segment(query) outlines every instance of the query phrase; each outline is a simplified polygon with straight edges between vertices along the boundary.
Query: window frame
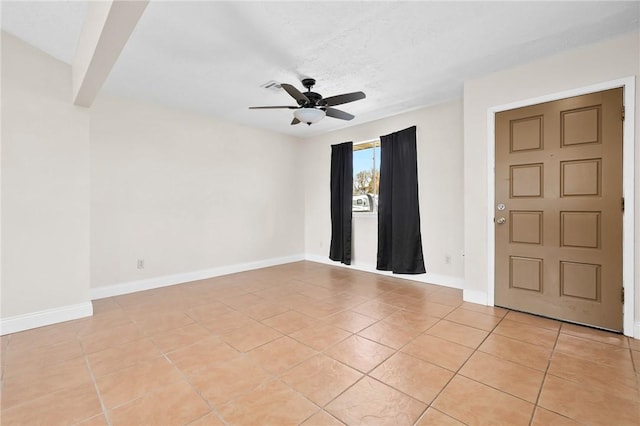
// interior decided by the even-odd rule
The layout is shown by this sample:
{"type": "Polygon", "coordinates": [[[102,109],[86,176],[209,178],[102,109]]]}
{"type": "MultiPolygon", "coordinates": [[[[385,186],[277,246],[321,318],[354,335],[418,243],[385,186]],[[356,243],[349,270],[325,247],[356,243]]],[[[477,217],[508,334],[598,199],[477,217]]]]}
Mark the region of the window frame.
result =
{"type": "MultiPolygon", "coordinates": [[[[375,148],[381,148],[381,143],[380,138],[374,138],[376,139],[367,140],[359,142],[353,144],[353,153],[363,150],[368,149],[374,149],[374,165],[376,161],[375,154],[375,148]]],[[[377,204],[374,211],[354,211],[352,208],[352,213],[360,217],[373,217],[377,218],[378,213],[377,204]]],[[[380,184],[376,182],[375,173],[373,177],[374,181],[374,187],[380,184]]],[[[352,197],[356,195],[352,193],[352,197]]],[[[353,192],[353,185],[352,190],[353,192]]]]}

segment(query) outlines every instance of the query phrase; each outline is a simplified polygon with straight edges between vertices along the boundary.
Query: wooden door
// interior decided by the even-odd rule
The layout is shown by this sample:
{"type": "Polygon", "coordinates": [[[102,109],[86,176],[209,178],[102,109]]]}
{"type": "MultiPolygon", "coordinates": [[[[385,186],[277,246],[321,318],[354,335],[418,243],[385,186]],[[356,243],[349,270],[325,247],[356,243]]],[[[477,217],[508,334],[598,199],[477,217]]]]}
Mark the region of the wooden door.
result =
{"type": "Polygon", "coordinates": [[[511,110],[496,114],[495,221],[495,305],[617,331],[622,331],[623,310],[622,293],[622,147],[623,105],[622,88],[605,91],[511,110]]]}

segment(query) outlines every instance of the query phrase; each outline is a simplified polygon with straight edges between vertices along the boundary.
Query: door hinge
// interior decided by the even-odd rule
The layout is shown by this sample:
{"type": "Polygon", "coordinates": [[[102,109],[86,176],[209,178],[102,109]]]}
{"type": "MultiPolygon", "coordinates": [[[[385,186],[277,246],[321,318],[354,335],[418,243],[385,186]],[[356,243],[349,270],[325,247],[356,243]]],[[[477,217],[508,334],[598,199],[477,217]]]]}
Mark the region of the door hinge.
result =
{"type": "Polygon", "coordinates": [[[625,298],[625,294],[624,287],[622,287],[621,290],[621,301],[624,305],[625,298]]]}
{"type": "Polygon", "coordinates": [[[625,201],[624,197],[622,197],[621,202],[621,209],[623,213],[625,210],[625,201]]]}
{"type": "Polygon", "coordinates": [[[625,108],[626,107],[622,106],[621,111],[621,120],[624,121],[625,119],[625,108]]]}

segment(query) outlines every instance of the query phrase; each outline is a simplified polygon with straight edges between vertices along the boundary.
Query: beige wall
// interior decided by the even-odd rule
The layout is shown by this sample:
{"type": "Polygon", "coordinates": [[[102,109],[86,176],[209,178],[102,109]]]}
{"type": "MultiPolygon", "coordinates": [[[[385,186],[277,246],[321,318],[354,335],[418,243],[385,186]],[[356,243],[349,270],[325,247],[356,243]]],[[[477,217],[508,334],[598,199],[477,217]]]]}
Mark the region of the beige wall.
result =
{"type": "Polygon", "coordinates": [[[5,333],[91,314],[90,299],[97,288],[107,295],[115,287],[114,293],[139,289],[138,282],[151,287],[187,279],[191,276],[259,266],[263,263],[304,257],[304,210],[298,142],[293,138],[188,113],[122,99],[99,97],[91,109],[71,105],[71,67],[7,34],[2,33],[2,273],[0,331],[5,333]],[[145,259],[145,269],[137,270],[137,259],[145,259]]]}
{"type": "MultiPolygon", "coordinates": [[[[489,286],[487,245],[488,233],[494,230],[488,227],[488,209],[487,156],[487,115],[490,108],[592,85],[604,82],[640,74],[640,33],[634,33],[605,42],[592,45],[531,63],[527,65],[496,73],[464,83],[464,196],[465,210],[464,217],[465,277],[466,287],[465,298],[486,303],[489,286]]],[[[638,105],[640,83],[636,80],[636,102],[635,167],[636,203],[635,264],[640,265],[640,199],[637,190],[640,186],[640,109],[638,105]]],[[[640,320],[640,268],[636,268],[636,321],[640,320]]]]}
{"type": "Polygon", "coordinates": [[[91,287],[99,287],[262,260],[304,254],[304,211],[301,179],[298,166],[298,144],[294,138],[240,126],[206,117],[128,100],[99,96],[91,109],[91,287]],[[144,259],[145,269],[137,270],[137,259],[144,259]]]}
{"type": "Polygon", "coordinates": [[[71,102],[70,66],[54,59],[3,32],[2,41],[2,269],[1,277],[2,318],[11,317],[81,304],[89,302],[89,115],[86,109],[74,107],[71,102]]]}
{"type": "MultiPolygon", "coordinates": [[[[327,261],[331,236],[330,221],[330,145],[350,141],[355,143],[370,140],[415,125],[417,130],[418,173],[422,239],[427,275],[407,276],[413,279],[462,287],[463,267],[463,230],[460,225],[463,219],[463,195],[462,180],[463,174],[462,101],[458,100],[435,106],[352,127],[303,141],[303,155],[305,191],[305,241],[306,253],[313,259],[327,261]],[[451,263],[445,263],[445,256],[451,256],[451,263]]],[[[353,213],[353,267],[375,270],[377,245],[377,216],[353,213]]]]}

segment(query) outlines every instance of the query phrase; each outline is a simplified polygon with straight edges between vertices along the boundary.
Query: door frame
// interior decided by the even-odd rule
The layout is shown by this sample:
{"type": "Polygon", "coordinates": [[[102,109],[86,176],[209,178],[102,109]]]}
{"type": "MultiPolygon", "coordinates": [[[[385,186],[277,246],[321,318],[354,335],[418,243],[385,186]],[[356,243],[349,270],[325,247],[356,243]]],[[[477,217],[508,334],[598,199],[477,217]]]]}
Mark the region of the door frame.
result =
{"type": "Polygon", "coordinates": [[[622,272],[625,297],[623,308],[623,334],[640,339],[640,323],[634,331],[635,297],[636,284],[635,279],[634,248],[635,226],[635,185],[634,174],[635,140],[634,130],[635,126],[635,76],[623,78],[599,83],[587,86],[518,101],[489,108],[487,114],[487,241],[486,247],[488,260],[487,299],[488,306],[494,306],[495,288],[495,226],[494,222],[495,188],[495,114],[499,112],[591,93],[622,87],[625,110],[625,119],[623,123],[623,194],[625,201],[625,209],[623,217],[623,268],[622,272]]]}

